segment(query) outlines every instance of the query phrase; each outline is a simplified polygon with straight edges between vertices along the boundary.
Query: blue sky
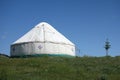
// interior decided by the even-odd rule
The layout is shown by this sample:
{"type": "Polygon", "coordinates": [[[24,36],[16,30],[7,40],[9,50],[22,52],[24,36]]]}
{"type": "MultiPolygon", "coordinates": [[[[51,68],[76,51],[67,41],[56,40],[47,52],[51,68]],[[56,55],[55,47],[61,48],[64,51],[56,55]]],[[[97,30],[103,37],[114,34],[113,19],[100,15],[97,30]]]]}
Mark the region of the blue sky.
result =
{"type": "Polygon", "coordinates": [[[111,46],[109,53],[112,56],[116,56],[120,55],[120,5],[120,0],[0,0],[0,52],[9,55],[10,51],[10,45],[15,41],[22,36],[32,28],[39,23],[44,21],[49,23],[50,24],[74,43],[75,43],[78,48],[80,49],[80,53],[76,54],[80,56],[86,55],[91,56],[105,56],[105,52],[104,45],[107,37],[109,39],[111,46]]]}

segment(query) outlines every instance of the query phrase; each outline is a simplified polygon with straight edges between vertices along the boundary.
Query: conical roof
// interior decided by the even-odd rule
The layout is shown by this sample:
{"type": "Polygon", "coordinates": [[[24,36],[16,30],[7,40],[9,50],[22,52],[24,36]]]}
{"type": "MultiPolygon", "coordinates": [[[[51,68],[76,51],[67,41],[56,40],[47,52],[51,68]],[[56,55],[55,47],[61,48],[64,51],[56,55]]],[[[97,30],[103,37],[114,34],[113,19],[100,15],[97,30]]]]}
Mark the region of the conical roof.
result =
{"type": "Polygon", "coordinates": [[[18,44],[28,42],[45,42],[60,43],[64,44],[75,45],[64,36],[49,24],[45,22],[42,22],[37,25],[27,33],[23,36],[13,43],[14,44],[18,44]]]}

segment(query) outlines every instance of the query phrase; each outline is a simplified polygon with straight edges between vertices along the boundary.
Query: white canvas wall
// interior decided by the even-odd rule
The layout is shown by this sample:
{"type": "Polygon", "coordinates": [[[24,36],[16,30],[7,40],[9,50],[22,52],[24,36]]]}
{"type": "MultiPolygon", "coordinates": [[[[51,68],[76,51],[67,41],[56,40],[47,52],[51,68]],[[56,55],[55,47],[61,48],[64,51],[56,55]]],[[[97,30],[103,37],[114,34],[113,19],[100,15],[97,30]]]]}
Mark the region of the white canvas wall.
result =
{"type": "Polygon", "coordinates": [[[63,44],[56,43],[46,42],[47,43],[39,42],[30,42],[28,43],[16,44],[11,46],[11,56],[16,56],[27,55],[42,54],[64,54],[68,55],[75,56],[75,47],[73,45],[63,44]]]}

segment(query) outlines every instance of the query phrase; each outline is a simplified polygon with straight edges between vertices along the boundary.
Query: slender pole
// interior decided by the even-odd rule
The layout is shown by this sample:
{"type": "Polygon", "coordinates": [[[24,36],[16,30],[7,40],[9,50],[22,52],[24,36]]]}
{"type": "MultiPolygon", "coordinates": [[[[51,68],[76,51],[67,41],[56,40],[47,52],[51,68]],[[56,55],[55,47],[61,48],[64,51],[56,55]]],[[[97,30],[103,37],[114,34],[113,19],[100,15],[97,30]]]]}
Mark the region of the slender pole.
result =
{"type": "Polygon", "coordinates": [[[108,56],[108,49],[106,49],[106,56],[108,56]]]}

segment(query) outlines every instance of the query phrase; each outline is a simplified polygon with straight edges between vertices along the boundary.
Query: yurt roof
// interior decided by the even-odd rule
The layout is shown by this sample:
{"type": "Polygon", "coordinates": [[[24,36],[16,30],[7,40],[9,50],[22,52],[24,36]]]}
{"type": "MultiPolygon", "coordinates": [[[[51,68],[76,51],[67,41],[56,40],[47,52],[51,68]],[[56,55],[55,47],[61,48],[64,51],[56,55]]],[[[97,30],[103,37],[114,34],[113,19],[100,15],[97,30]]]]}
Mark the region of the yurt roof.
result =
{"type": "Polygon", "coordinates": [[[29,42],[48,42],[57,43],[61,43],[65,44],[74,45],[74,44],[59,32],[49,24],[45,22],[42,22],[40,23],[33,28],[28,32],[12,44],[17,44],[29,42]]]}

